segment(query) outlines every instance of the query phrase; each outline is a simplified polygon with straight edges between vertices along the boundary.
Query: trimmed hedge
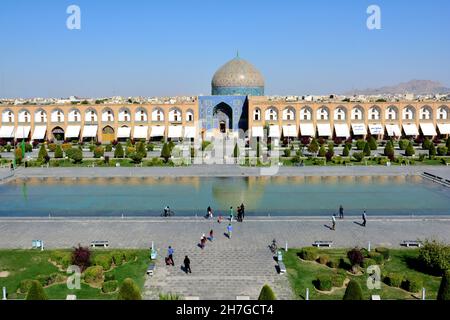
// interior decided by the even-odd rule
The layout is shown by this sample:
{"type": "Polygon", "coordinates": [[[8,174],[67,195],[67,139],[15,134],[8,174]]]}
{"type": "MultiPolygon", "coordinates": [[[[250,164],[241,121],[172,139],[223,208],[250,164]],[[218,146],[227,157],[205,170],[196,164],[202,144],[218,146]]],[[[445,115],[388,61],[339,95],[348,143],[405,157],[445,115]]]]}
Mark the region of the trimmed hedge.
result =
{"type": "Polygon", "coordinates": [[[318,256],[317,249],[315,248],[304,248],[299,252],[298,256],[299,255],[301,259],[310,261],[314,261],[316,260],[318,256]]]}
{"type": "Polygon", "coordinates": [[[126,250],[123,252],[124,260],[127,262],[135,261],[137,257],[137,252],[133,250],[126,250]]]}
{"type": "Polygon", "coordinates": [[[103,283],[102,288],[102,292],[105,293],[111,293],[116,291],[118,287],[118,281],[116,280],[110,280],[112,281],[107,281],[103,283]]]}
{"type": "Polygon", "coordinates": [[[120,287],[118,296],[118,300],[142,300],[141,294],[139,288],[131,278],[126,278],[120,287]]]}
{"type": "Polygon", "coordinates": [[[72,264],[72,253],[67,251],[52,251],[52,253],[50,259],[63,268],[66,269],[72,264]]]}
{"type": "Polygon", "coordinates": [[[384,258],[382,254],[377,252],[369,252],[368,257],[376,262],[375,264],[382,265],[384,262],[384,258]]]}
{"type": "Polygon", "coordinates": [[[327,266],[331,268],[338,268],[339,266],[339,261],[335,260],[331,260],[327,262],[327,266]]]}
{"type": "Polygon", "coordinates": [[[350,281],[347,287],[344,295],[343,300],[363,300],[362,291],[362,290],[358,282],[354,280],[350,280],[350,281]]]}
{"type": "Polygon", "coordinates": [[[33,280],[29,289],[28,293],[26,297],[26,300],[48,300],[48,298],[42,286],[39,282],[40,281],[33,280]]]}
{"type": "Polygon", "coordinates": [[[115,275],[113,272],[106,272],[108,273],[104,273],[104,280],[105,282],[113,280],[116,280],[115,275]]]}
{"type": "Polygon", "coordinates": [[[384,247],[380,247],[375,249],[375,252],[380,253],[383,257],[385,261],[389,260],[390,256],[390,250],[387,248],[384,247]]]}
{"type": "Polygon", "coordinates": [[[259,294],[258,300],[263,300],[261,301],[268,300],[276,300],[276,297],[273,291],[269,285],[264,285],[262,289],[261,288],[260,296],[259,294]]]}
{"type": "Polygon", "coordinates": [[[124,256],[124,252],[120,251],[114,251],[112,254],[112,259],[115,265],[118,266],[122,265],[125,259],[124,256]]]}
{"type": "Polygon", "coordinates": [[[325,291],[329,291],[332,289],[333,285],[332,277],[328,275],[319,275],[316,280],[315,282],[315,286],[318,290],[325,291]]]}
{"type": "Polygon", "coordinates": [[[366,258],[366,260],[365,258],[362,264],[362,267],[365,269],[372,265],[376,265],[378,264],[375,260],[370,258],[366,258]]]}
{"type": "Polygon", "coordinates": [[[111,267],[112,263],[112,259],[111,255],[107,254],[98,254],[93,257],[93,264],[97,266],[101,266],[105,272],[106,271],[107,271],[112,268],[111,267]]]}
{"type": "Polygon", "coordinates": [[[317,261],[321,264],[326,265],[329,261],[329,256],[327,255],[320,255],[317,261]]]}
{"type": "Polygon", "coordinates": [[[100,266],[92,266],[88,268],[87,268],[84,273],[84,281],[87,283],[92,284],[99,283],[103,281],[103,268],[100,266]]]}
{"type": "Polygon", "coordinates": [[[25,279],[20,282],[19,287],[18,289],[19,293],[26,294],[30,290],[33,280],[29,279],[25,279]]]}
{"type": "Polygon", "coordinates": [[[437,297],[437,300],[450,300],[450,270],[447,270],[442,278],[440,286],[437,297]]]}
{"type": "Polygon", "coordinates": [[[402,286],[401,286],[403,289],[412,293],[416,293],[420,291],[423,287],[423,280],[417,277],[409,276],[402,282],[402,286]]]}
{"type": "Polygon", "coordinates": [[[403,278],[404,278],[402,274],[400,274],[390,273],[385,276],[383,280],[385,284],[389,285],[388,286],[400,288],[402,286],[403,278]]]}

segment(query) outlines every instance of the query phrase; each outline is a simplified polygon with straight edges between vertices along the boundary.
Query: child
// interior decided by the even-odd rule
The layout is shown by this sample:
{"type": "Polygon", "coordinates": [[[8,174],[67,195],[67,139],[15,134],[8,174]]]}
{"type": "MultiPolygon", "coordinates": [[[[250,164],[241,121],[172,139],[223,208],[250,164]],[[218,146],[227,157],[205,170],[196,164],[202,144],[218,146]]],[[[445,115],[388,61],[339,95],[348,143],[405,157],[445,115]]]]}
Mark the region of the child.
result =
{"type": "Polygon", "coordinates": [[[214,237],[213,236],[213,231],[211,228],[209,235],[210,241],[213,241],[214,237]]]}

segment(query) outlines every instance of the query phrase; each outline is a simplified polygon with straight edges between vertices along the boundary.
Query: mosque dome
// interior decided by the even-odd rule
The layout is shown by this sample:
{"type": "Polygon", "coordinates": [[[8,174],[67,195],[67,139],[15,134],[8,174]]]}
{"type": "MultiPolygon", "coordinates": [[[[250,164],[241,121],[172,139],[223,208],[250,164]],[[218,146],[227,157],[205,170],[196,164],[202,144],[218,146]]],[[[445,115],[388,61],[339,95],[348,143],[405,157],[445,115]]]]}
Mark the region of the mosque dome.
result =
{"type": "Polygon", "coordinates": [[[242,59],[237,56],[237,57],[227,63],[217,70],[212,80],[212,95],[241,95],[260,96],[264,95],[264,78],[260,72],[250,63],[242,59]]]}

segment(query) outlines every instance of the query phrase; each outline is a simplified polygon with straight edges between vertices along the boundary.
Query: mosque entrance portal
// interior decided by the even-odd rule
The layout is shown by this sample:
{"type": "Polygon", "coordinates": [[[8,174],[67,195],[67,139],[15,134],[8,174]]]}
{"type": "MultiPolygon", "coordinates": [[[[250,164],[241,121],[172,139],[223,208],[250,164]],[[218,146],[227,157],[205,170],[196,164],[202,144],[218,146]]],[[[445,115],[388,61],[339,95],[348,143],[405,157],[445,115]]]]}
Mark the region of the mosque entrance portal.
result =
{"type": "Polygon", "coordinates": [[[220,133],[227,133],[230,129],[232,132],[233,128],[233,111],[231,107],[227,104],[222,102],[213,108],[213,117],[215,125],[213,126],[218,129],[219,129],[220,133]]]}

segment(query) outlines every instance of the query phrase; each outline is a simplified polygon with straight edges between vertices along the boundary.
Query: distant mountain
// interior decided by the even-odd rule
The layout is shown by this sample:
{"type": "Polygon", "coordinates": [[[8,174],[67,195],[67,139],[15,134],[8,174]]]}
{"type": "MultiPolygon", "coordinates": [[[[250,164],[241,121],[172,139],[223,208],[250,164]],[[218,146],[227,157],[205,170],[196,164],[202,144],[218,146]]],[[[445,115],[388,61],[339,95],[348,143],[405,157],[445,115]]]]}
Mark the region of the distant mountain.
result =
{"type": "Polygon", "coordinates": [[[411,80],[411,81],[391,86],[387,86],[375,89],[355,90],[345,93],[345,95],[368,95],[391,94],[403,94],[410,93],[418,95],[423,94],[441,94],[450,93],[450,88],[445,87],[442,83],[434,81],[426,80],[411,80]]]}

